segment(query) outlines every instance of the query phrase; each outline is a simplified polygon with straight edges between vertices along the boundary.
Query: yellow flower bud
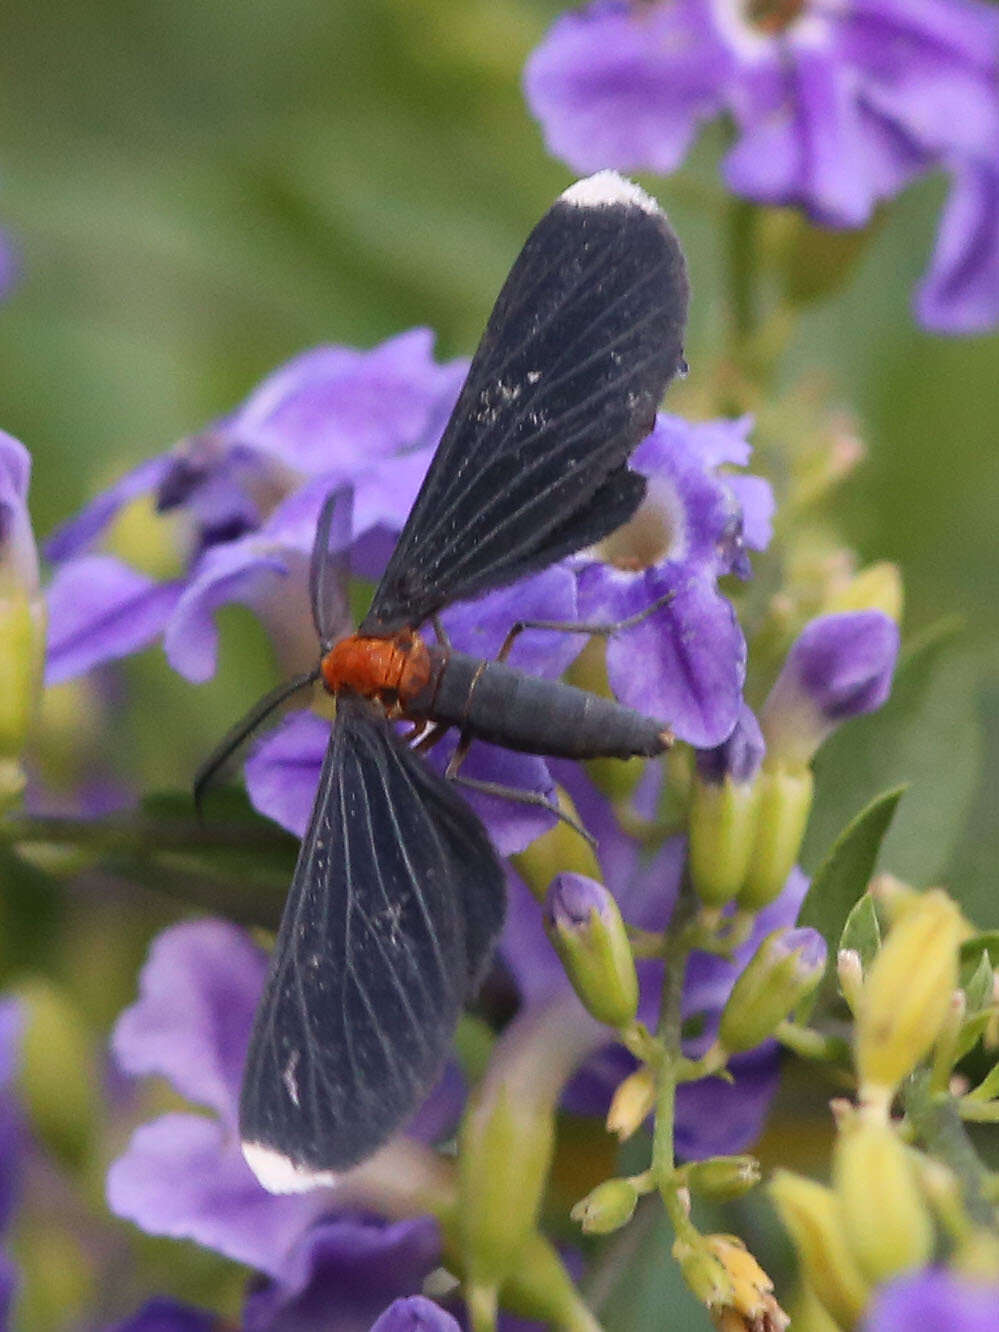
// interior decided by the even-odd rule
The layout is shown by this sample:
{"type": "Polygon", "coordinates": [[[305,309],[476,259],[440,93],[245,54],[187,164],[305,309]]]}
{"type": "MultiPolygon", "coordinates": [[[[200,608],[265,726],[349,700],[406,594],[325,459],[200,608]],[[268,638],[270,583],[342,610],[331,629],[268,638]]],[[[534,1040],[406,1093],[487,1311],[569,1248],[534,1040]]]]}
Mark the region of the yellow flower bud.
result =
{"type": "Polygon", "coordinates": [[[838,1198],[829,1188],[786,1170],[778,1170],[768,1188],[782,1221],[793,1241],[804,1276],[821,1302],[832,1316],[845,1327],[852,1327],[867,1305],[870,1290],[847,1242],[838,1198]]]}
{"type": "Polygon", "coordinates": [[[871,967],[864,985],[856,1025],[856,1061],[863,1097],[884,1100],[930,1050],[946,1018],[958,978],[958,949],[967,929],[957,905],[940,889],[921,894],[898,918],[871,967]]]}
{"type": "Polygon", "coordinates": [[[875,1285],[926,1263],[933,1252],[935,1231],[908,1152],[891,1125],[856,1116],[844,1123],[836,1141],[833,1159],[833,1180],[848,1243],[865,1276],[875,1285]]]}
{"type": "Polygon", "coordinates": [[[904,599],[904,589],[901,573],[897,565],[886,561],[871,564],[855,575],[846,586],[835,590],[822,607],[822,613],[832,613],[865,610],[879,610],[897,622],[901,621],[904,599]]]}
{"type": "Polygon", "coordinates": [[[798,857],[813,799],[813,778],[809,768],[790,768],[780,763],[765,762],[757,780],[760,790],[756,824],[756,832],[745,883],[738,897],[739,907],[755,911],[771,903],[781,892],[798,857]]]}
{"type": "Polygon", "coordinates": [[[614,1134],[623,1142],[632,1136],[650,1114],[655,1104],[655,1079],[651,1069],[644,1065],[627,1077],[617,1086],[613,1095],[606,1122],[607,1131],[614,1134]]]}
{"type": "Polygon", "coordinates": [[[584,1233],[601,1234],[611,1233],[625,1225],[630,1219],[636,1206],[638,1195],[634,1185],[627,1179],[618,1178],[604,1181],[571,1208],[570,1217],[580,1224],[584,1233]]]}

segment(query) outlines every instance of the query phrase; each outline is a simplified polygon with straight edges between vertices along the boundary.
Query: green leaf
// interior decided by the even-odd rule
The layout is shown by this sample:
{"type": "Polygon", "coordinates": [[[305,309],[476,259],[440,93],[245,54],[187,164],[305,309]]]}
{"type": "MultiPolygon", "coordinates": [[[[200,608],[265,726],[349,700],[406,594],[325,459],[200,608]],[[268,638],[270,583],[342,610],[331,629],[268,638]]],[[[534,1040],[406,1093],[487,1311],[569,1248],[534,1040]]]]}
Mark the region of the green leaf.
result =
{"type": "Polygon", "coordinates": [[[835,992],[835,951],[854,906],[865,892],[874,869],[882,843],[905,787],[884,792],[873,801],[844,829],[814,876],[799,915],[799,924],[817,929],[824,937],[829,948],[831,964],[821,985],[812,1000],[811,1009],[828,1005],[835,992]]]}
{"type": "Polygon", "coordinates": [[[839,942],[839,950],[849,949],[857,952],[865,969],[871,964],[880,949],[881,943],[881,931],[873,898],[865,891],[850,911],[839,942]]]}
{"type": "Polygon", "coordinates": [[[982,932],[967,940],[961,945],[960,953],[961,975],[970,975],[978,965],[983,954],[988,953],[991,958],[999,958],[999,931],[991,930],[982,932]]]}
{"type": "Polygon", "coordinates": [[[705,1309],[698,1304],[686,1286],[679,1268],[670,1255],[673,1239],[671,1228],[656,1199],[649,1199],[641,1204],[632,1222],[618,1235],[596,1246],[583,1292],[597,1314],[602,1327],[630,1332],[661,1332],[667,1325],[671,1332],[709,1332],[711,1322],[705,1309]]]}
{"type": "Polygon", "coordinates": [[[977,1101],[989,1101],[999,1096],[999,1062],[990,1071],[979,1085],[969,1092],[966,1099],[977,1101]]]}
{"type": "Polygon", "coordinates": [[[962,1025],[955,1052],[955,1062],[960,1061],[971,1051],[978,1042],[993,1016],[992,1011],[981,1011],[968,1018],[962,1025]]]}
{"type": "Polygon", "coordinates": [[[802,854],[803,866],[811,869],[838,829],[879,791],[905,783],[910,788],[905,803],[882,847],[881,862],[902,878],[924,887],[941,879],[962,837],[983,763],[981,729],[976,709],[976,691],[983,667],[980,658],[957,644],[958,625],[951,621],[939,624],[903,654],[890,701],[877,713],[851,721],[830,738],[815,758],[816,796],[802,854]]]}
{"type": "Polygon", "coordinates": [[[981,952],[977,965],[963,986],[967,1002],[967,1012],[969,1016],[979,1012],[993,1001],[993,969],[988,950],[981,952]]]}

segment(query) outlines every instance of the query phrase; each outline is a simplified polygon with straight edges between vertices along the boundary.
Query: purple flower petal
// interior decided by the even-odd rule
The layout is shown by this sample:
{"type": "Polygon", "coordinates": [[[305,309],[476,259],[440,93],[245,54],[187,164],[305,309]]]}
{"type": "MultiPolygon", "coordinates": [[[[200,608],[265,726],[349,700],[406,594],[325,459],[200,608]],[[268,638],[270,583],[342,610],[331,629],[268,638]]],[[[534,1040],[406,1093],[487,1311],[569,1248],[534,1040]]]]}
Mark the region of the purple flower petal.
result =
{"type": "Polygon", "coordinates": [[[26,502],[29,488],[31,472],[31,456],[23,444],[5,431],[0,430],[0,497],[5,503],[26,502]]]}
{"type": "Polygon", "coordinates": [[[696,755],[697,772],[703,781],[721,785],[729,777],[736,783],[746,783],[752,781],[758,771],[766,751],[765,742],[756,717],[749,707],[743,703],[736,726],[721,746],[708,750],[699,750],[696,755]]]}
{"type": "Polygon", "coordinates": [[[696,0],[678,0],[674,3],[637,7],[623,3],[599,3],[561,17],[526,63],[524,82],[528,105],[541,122],[549,151],[584,173],[612,165],[621,170],[646,168],[665,173],[673,171],[686,155],[700,122],[720,111],[723,87],[732,63],[728,50],[718,39],[705,6],[696,0]]]}
{"type": "Polygon", "coordinates": [[[860,72],[864,101],[897,126],[902,124],[923,149],[938,154],[993,155],[999,138],[999,100],[996,96],[996,75],[999,68],[999,18],[990,6],[957,0],[924,0],[918,5],[906,4],[904,0],[854,0],[840,18],[837,46],[839,58],[860,72]]]}
{"type": "MultiPolygon", "coordinates": [[[[24,1015],[20,1003],[14,999],[2,999],[0,1003],[0,1232],[4,1231],[10,1222],[21,1189],[21,1171],[24,1141],[24,1127],[20,1110],[10,1089],[19,1059],[24,1015]]],[[[2,1305],[5,1275],[13,1276],[15,1269],[0,1256],[0,1326],[3,1326],[2,1305]]]]}
{"type": "MultiPolygon", "coordinates": [[[[559,565],[475,601],[452,607],[443,617],[444,626],[457,649],[485,659],[495,658],[512,626],[520,620],[578,621],[575,577],[568,567],[559,565]]],[[[547,630],[526,630],[516,640],[508,660],[510,664],[532,675],[554,678],[561,676],[587,642],[586,637],[547,630]]]]}
{"type": "Polygon", "coordinates": [[[58,568],[47,593],[49,630],[46,672],[46,684],[57,684],[100,665],[148,647],[162,632],[182,593],[182,583],[157,583],[109,556],[82,556],[58,568]]]}
{"type": "Polygon", "coordinates": [[[898,625],[883,613],[874,610],[824,615],[810,622],[795,641],[765,704],[760,718],[770,754],[795,764],[807,763],[823,740],[844,720],[878,709],[890,694],[899,645],[898,625]]]}
{"type": "Polygon", "coordinates": [[[311,711],[302,710],[289,713],[278,727],[259,742],[245,763],[245,776],[248,793],[254,808],[300,838],[304,836],[314,802],[322,763],[329,740],[330,724],[311,711]]]}
{"type": "Polygon", "coordinates": [[[586,617],[617,619],[638,613],[669,592],[673,599],[628,630],[612,636],[607,645],[607,671],[612,690],[619,701],[662,720],[682,739],[699,748],[711,748],[723,741],[737,721],[745,672],[745,643],[733,609],[706,579],[666,566],[635,575],[595,564],[580,575],[580,607],[586,617]]]}
{"type": "Polygon", "coordinates": [[[999,1282],[978,1281],[938,1268],[929,1268],[919,1272],[897,1277],[883,1286],[876,1292],[861,1325],[861,1332],[910,1332],[915,1329],[937,1330],[952,1332],[993,1332],[999,1324],[999,1282]]]}
{"type": "Polygon", "coordinates": [[[730,474],[725,476],[725,484],[735,496],[742,512],[742,539],[745,545],[753,549],[763,551],[769,546],[773,532],[773,518],[776,511],[776,500],[770,483],[762,478],[749,475],[730,474]]]}
{"type": "Polygon", "coordinates": [[[19,1284],[19,1273],[17,1268],[7,1255],[0,1250],[0,1327],[7,1328],[14,1300],[19,1284]]]}
{"type": "Polygon", "coordinates": [[[150,1300],[133,1315],[109,1328],[107,1332],[220,1332],[221,1325],[218,1315],[178,1303],[168,1297],[157,1297],[150,1300]]]}
{"type": "Polygon", "coordinates": [[[752,1146],[760,1136],[779,1078],[779,1056],[776,1042],[768,1042],[766,1046],[730,1060],[730,1069],[735,1079],[732,1084],[718,1078],[707,1078],[680,1086],[677,1093],[676,1151],[681,1159],[692,1160],[741,1152],[752,1146]]]}
{"type": "Polygon", "coordinates": [[[230,1130],[216,1121],[190,1114],[168,1114],[136,1130],[125,1153],[111,1165],[107,1179],[107,1201],[111,1210],[149,1233],[191,1240],[280,1280],[296,1244],[318,1217],[330,1208],[330,1194],[322,1189],[288,1196],[266,1193],[248,1167],[230,1130]]]}
{"type": "Polygon", "coordinates": [[[250,1292],[244,1310],[245,1332],[366,1332],[392,1298],[418,1293],[426,1276],[440,1261],[440,1238],[436,1221],[426,1216],[392,1223],[373,1218],[340,1217],[318,1223],[303,1236],[290,1255],[280,1279],[263,1283],[250,1292]]]}
{"type": "MultiPolygon", "coordinates": [[[[489,794],[459,786],[459,791],[483,822],[499,854],[505,856],[519,852],[554,825],[555,816],[542,807],[502,796],[489,794]]],[[[555,799],[555,786],[545,761],[539,757],[518,753],[481,741],[474,741],[460,771],[462,776],[476,781],[492,783],[519,791],[541,794],[550,801],[555,799]]],[[[458,738],[452,731],[426,757],[430,765],[442,773],[454,751],[458,738]]]]}
{"type": "Polygon", "coordinates": [[[916,315],[925,327],[941,333],[956,334],[985,332],[999,321],[999,162],[965,163],[956,168],[951,193],[943,213],[931,267],[916,295],[916,315]]]}
{"type": "Polygon", "coordinates": [[[163,454],[144,461],[126,473],[114,484],[98,496],[75,517],[57,527],[45,544],[45,554],[51,561],[62,562],[81,554],[104,532],[123,507],[139,496],[156,489],[171,464],[171,454],[163,454]]]}
{"type": "Polygon", "coordinates": [[[0,573],[8,587],[21,589],[31,600],[37,597],[39,585],[39,567],[37,550],[27,503],[31,469],[31,456],[18,440],[0,430],[0,573]]]}
{"type": "Polygon", "coordinates": [[[219,428],[230,441],[274,456],[303,474],[315,474],[342,468],[345,476],[379,458],[435,442],[457,395],[467,367],[462,361],[440,366],[433,359],[433,333],[427,329],[412,329],[366,352],[339,346],[320,347],[302,354],[272,373],[219,428]]]}
{"type": "Polygon", "coordinates": [[[867,128],[856,99],[854,78],[827,44],[799,44],[791,56],[775,41],[767,58],[747,70],[737,111],[743,133],[725,161],[726,182],[735,192],[769,204],[801,206],[819,221],[832,226],[859,226],[868,219],[880,192],[877,181],[859,169],[870,146],[864,142],[867,128]]]}
{"type": "Polygon", "coordinates": [[[397,1300],[390,1305],[371,1327],[370,1332],[460,1332],[460,1325],[450,1314],[423,1296],[414,1296],[397,1300]]]}
{"type": "MultiPolygon", "coordinates": [[[[301,838],[304,834],[313,804],[329,734],[329,724],[309,711],[291,712],[279,727],[260,742],[246,763],[247,790],[255,808],[301,838]]],[[[542,808],[464,788],[460,791],[483,821],[501,855],[515,854],[551,826],[555,817],[542,808]]],[[[554,786],[543,759],[516,753],[476,741],[461,771],[464,776],[554,798],[554,786]]],[[[458,737],[452,732],[426,756],[427,762],[441,773],[454,751],[458,737]]]]}
{"type": "Polygon", "coordinates": [[[165,632],[164,645],[168,659],[175,670],[194,683],[201,683],[212,677],[217,666],[218,636],[213,613],[223,605],[237,601],[263,612],[269,606],[282,607],[306,625],[310,623],[303,558],[296,562],[294,552],[282,550],[255,534],[208,549],[177,602],[165,632]]]}
{"type": "Polygon", "coordinates": [[[167,1078],[176,1090],[192,1101],[213,1108],[233,1131],[242,1073],[254,1013],[262,991],[267,965],[266,955],[237,927],[218,921],[207,920],[173,926],[156,937],[141,975],[139,999],[121,1014],[113,1032],[112,1049],[122,1069],[133,1076],[158,1075],[167,1078]]]}

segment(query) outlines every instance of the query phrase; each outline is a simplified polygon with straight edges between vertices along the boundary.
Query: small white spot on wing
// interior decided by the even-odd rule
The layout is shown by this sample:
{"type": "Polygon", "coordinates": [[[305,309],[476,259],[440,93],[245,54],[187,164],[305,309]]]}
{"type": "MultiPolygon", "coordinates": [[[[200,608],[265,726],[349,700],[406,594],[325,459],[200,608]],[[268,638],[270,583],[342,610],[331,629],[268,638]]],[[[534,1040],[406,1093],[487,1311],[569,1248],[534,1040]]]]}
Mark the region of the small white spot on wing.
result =
{"type": "Polygon", "coordinates": [[[603,170],[589,177],[577,181],[561,194],[560,201],[583,208],[616,205],[634,206],[653,214],[661,212],[657,201],[639,186],[612,170],[603,170]]]}
{"type": "Polygon", "coordinates": [[[271,1148],[259,1143],[243,1142],[241,1146],[244,1157],[260,1184],[269,1192],[276,1194],[304,1192],[323,1186],[334,1186],[340,1177],[334,1171],[312,1171],[288,1158],[271,1148]]]}
{"type": "Polygon", "coordinates": [[[300,1108],[299,1094],[296,1074],[296,1070],[300,1057],[300,1050],[294,1049],[291,1054],[287,1064],[282,1074],[282,1080],[288,1092],[289,1097],[296,1109],[300,1108]]]}

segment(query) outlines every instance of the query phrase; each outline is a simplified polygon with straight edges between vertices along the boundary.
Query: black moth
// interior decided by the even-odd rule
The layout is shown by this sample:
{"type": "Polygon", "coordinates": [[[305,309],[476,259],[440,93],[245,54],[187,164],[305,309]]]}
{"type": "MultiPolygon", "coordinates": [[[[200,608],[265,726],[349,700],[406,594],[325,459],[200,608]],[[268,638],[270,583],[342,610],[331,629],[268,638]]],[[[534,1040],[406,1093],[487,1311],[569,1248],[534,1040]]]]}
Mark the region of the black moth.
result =
{"type": "MultiPolygon", "coordinates": [[[[442,607],[515,581],[604,538],[633,515],[645,493],[645,479],[628,469],[629,454],[649,432],[666,385],[683,366],[682,344],[689,292],[679,243],[653,199],[611,171],[570,186],[535,227],[505,282],[442,440],[358,634],[334,643],[345,612],[341,546],[349,525],[349,494],[331,495],[321,515],[313,554],[312,601],[322,658],[316,670],[269,696],[247,721],[253,724],[293,688],[321,677],[337,698],[336,719],[256,1018],[245,1071],[240,1111],[243,1152],[263,1186],[277,1192],[308,1188],[365,1159],[405,1122],[440,1074],[461,1008],[479,983],[503,920],[505,897],[502,872],[484,829],[452,784],[433,773],[392,724],[400,716],[429,725],[425,742],[456,726],[461,738],[447,775],[455,776],[470,739],[477,737],[524,752],[579,758],[659,753],[670,741],[662,724],[596,695],[452,651],[436,618],[442,607]],[[437,640],[427,645],[417,631],[430,620],[437,640]]],[[[201,772],[204,782],[246,724],[228,738],[201,772]]]]}

